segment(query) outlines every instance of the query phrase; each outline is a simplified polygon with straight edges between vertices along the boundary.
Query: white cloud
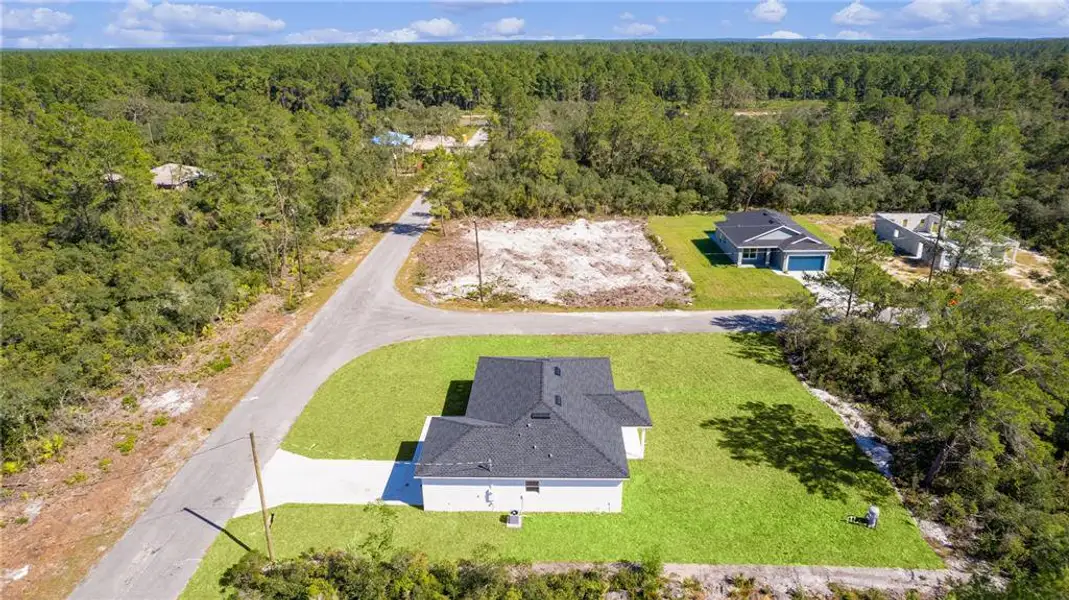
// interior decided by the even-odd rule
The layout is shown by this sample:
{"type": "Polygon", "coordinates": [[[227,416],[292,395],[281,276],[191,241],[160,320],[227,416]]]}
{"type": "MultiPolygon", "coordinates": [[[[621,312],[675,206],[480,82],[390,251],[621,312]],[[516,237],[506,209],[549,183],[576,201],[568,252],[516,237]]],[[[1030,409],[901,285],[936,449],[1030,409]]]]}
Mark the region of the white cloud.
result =
{"type": "Polygon", "coordinates": [[[66,29],[73,25],[75,19],[71,14],[42,7],[33,9],[29,8],[22,9],[4,10],[2,16],[2,29],[9,31],[25,31],[54,32],[66,29]]]}
{"type": "Polygon", "coordinates": [[[762,35],[758,38],[765,39],[779,39],[783,40],[804,39],[804,36],[795,32],[786,30],[777,30],[770,34],[762,35]]]}
{"type": "Polygon", "coordinates": [[[878,11],[863,5],[860,0],[855,1],[833,15],[832,22],[841,25],[850,25],[861,26],[870,25],[876,22],[882,17],[882,13],[878,11]]]}
{"type": "Polygon", "coordinates": [[[428,20],[420,20],[412,22],[408,27],[422,34],[433,37],[444,37],[453,36],[460,32],[460,28],[457,24],[446,18],[436,18],[428,20]]]}
{"type": "Polygon", "coordinates": [[[657,23],[662,24],[666,24],[670,22],[670,18],[666,16],[660,15],[655,18],[655,19],[657,23]]]}
{"type": "Polygon", "coordinates": [[[614,32],[621,35],[631,37],[642,37],[655,35],[658,31],[655,25],[637,22],[630,22],[623,25],[618,25],[613,28],[614,32]]]}
{"type": "Polygon", "coordinates": [[[507,17],[484,25],[484,30],[492,35],[505,36],[515,36],[524,34],[525,19],[514,17],[507,17]]]}
{"type": "Polygon", "coordinates": [[[419,41],[420,33],[408,27],[392,30],[384,30],[376,29],[352,32],[331,28],[308,30],[297,33],[288,34],[285,39],[286,43],[293,44],[353,44],[376,43],[409,43],[419,41]]]}
{"type": "Polygon", "coordinates": [[[1026,23],[1038,26],[1048,26],[1055,22],[1063,26],[1069,26],[1069,0],[980,0],[976,2],[969,0],[913,0],[899,12],[898,18],[902,26],[923,29],[939,27],[944,30],[952,30],[962,27],[969,27],[1026,23]]]}
{"type": "Polygon", "coordinates": [[[172,45],[176,43],[232,43],[239,41],[254,43],[252,37],[279,31],[285,27],[285,21],[270,18],[262,13],[224,8],[210,5],[171,3],[166,1],[154,5],[148,0],[130,0],[114,21],[106,27],[105,32],[127,43],[138,45],[172,45]]]}
{"type": "Polygon", "coordinates": [[[908,23],[922,25],[964,24],[974,20],[970,14],[972,7],[968,0],[914,0],[901,10],[900,14],[908,23]]]}
{"type": "Polygon", "coordinates": [[[827,35],[823,33],[819,34],[815,35],[817,36],[813,36],[814,39],[823,40],[829,39],[827,35]]]}
{"type": "Polygon", "coordinates": [[[51,48],[65,48],[69,46],[71,41],[68,36],[60,33],[52,33],[35,36],[27,36],[16,38],[12,41],[14,46],[26,49],[51,48]]]}
{"type": "Polygon", "coordinates": [[[787,9],[784,3],[779,0],[760,0],[750,13],[755,20],[771,23],[777,23],[783,20],[787,13],[787,9]]]}
{"type": "Polygon", "coordinates": [[[841,30],[836,35],[836,39],[845,40],[866,40],[873,39],[872,34],[868,32],[852,30],[841,30]]]}
{"type": "Polygon", "coordinates": [[[635,20],[635,16],[632,13],[628,12],[624,12],[619,15],[620,20],[635,20]]]}
{"type": "Polygon", "coordinates": [[[990,23],[1030,22],[1049,22],[1060,18],[1069,19],[1069,2],[1065,0],[981,0],[974,8],[979,21],[990,23]]]}

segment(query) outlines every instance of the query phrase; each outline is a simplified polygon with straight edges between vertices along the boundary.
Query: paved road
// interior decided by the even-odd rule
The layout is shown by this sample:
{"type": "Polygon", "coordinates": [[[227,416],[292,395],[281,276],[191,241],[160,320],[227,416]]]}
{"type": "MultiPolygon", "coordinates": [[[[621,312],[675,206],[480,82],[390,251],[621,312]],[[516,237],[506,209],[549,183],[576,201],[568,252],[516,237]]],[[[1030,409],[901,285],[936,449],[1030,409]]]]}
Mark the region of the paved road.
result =
{"type": "Polygon", "coordinates": [[[266,463],[276,451],[280,441],[319,386],[337,369],[361,354],[390,343],[438,336],[496,334],[567,334],[690,332],[766,329],[773,327],[785,311],[689,311],[570,313],[484,313],[444,311],[412,303],[394,290],[394,277],[430,220],[428,205],[420,197],[339,288],[309,324],[205,442],[202,450],[233,442],[218,449],[193,456],[114,547],[88,575],[70,597],[77,599],[175,598],[181,593],[218,531],[212,524],[224,524],[234,513],[253,480],[248,444],[240,442],[251,430],[256,432],[261,461],[266,463]]]}

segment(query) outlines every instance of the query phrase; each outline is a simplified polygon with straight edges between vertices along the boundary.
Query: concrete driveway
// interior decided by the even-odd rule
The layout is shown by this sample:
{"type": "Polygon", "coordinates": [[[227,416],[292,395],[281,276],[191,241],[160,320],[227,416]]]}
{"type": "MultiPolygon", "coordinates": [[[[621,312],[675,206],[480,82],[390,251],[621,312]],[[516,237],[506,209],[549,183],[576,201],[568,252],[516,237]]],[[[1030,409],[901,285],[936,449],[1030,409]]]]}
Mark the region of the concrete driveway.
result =
{"type": "Polygon", "coordinates": [[[421,196],[344,282],[303,331],[205,441],[200,453],[192,456],[123,537],[92,570],[70,597],[77,599],[175,598],[180,594],[222,526],[239,510],[254,479],[248,444],[238,442],[254,430],[262,462],[269,465],[279,443],[316,390],[336,370],[361,354],[390,343],[441,336],[503,334],[617,334],[767,330],[775,327],[786,310],[559,313],[485,313],[442,311],[405,300],[394,288],[394,277],[430,220],[429,207],[421,196]]]}
{"type": "MultiPolygon", "coordinates": [[[[289,503],[314,504],[369,504],[380,500],[387,504],[423,505],[421,487],[413,478],[415,465],[413,461],[312,459],[279,449],[263,470],[265,496],[269,508],[289,503]]],[[[260,511],[258,489],[254,483],[248,490],[233,516],[240,516],[260,511]]]]}

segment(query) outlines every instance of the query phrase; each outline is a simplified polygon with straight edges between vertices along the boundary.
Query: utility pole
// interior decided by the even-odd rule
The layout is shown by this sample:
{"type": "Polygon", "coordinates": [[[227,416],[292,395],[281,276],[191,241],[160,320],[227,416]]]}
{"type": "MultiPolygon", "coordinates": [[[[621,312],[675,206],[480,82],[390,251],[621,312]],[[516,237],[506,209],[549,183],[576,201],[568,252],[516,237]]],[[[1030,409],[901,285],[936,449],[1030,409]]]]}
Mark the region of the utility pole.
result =
{"type": "Polygon", "coordinates": [[[273,563],[275,559],[270,529],[270,524],[266,505],[260,465],[257,454],[254,433],[250,431],[249,436],[254,467],[261,506],[262,516],[267,548],[269,558],[273,563]]]}
{"type": "Polygon", "coordinates": [[[474,227],[476,248],[477,252],[478,291],[480,303],[484,305],[483,278],[481,264],[481,249],[479,240],[479,236],[477,220],[473,218],[472,221],[474,227]]]}
{"type": "Polygon", "coordinates": [[[930,266],[930,270],[927,283],[930,286],[932,282],[937,261],[941,262],[942,252],[941,242],[944,229],[945,211],[940,207],[939,219],[935,249],[934,250],[930,266]]]}

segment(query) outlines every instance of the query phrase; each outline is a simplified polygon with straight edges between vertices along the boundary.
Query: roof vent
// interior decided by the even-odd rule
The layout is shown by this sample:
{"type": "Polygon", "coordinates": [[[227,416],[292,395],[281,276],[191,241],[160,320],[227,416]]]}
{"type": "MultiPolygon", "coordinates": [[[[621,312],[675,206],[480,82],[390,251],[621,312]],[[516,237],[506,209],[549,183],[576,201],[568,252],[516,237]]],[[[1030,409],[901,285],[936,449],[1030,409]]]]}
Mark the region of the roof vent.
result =
{"type": "Polygon", "coordinates": [[[534,412],[530,415],[532,419],[543,419],[547,420],[551,418],[551,413],[547,412],[534,412]]]}
{"type": "Polygon", "coordinates": [[[562,374],[561,368],[559,366],[555,366],[554,369],[554,374],[557,376],[561,376],[562,374]]]}
{"type": "Polygon", "coordinates": [[[562,399],[560,395],[555,395],[554,398],[555,404],[558,406],[562,406],[562,399]]]}

